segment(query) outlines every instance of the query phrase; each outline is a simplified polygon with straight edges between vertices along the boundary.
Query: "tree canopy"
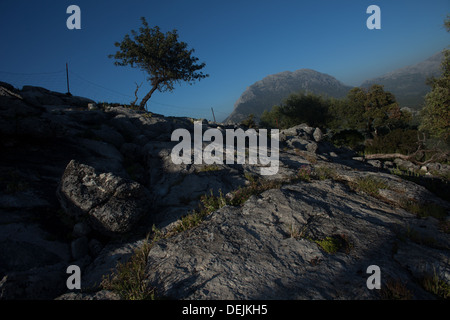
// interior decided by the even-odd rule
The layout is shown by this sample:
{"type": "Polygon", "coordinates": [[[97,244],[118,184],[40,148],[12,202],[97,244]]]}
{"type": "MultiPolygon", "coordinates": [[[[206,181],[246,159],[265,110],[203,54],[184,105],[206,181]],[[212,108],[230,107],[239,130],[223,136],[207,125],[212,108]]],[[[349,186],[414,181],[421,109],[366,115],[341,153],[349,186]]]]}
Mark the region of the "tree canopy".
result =
{"type": "MultiPolygon", "coordinates": [[[[438,78],[431,78],[428,82],[431,86],[431,92],[428,93],[425,98],[425,106],[422,111],[422,123],[420,127],[424,131],[429,132],[431,136],[445,141],[449,144],[450,140],[450,50],[444,50],[444,57],[441,65],[442,71],[442,75],[438,78]]],[[[450,31],[450,18],[448,15],[444,23],[444,25],[449,33],[450,31]]]]}
{"type": "Polygon", "coordinates": [[[108,57],[116,59],[115,65],[120,66],[125,66],[129,65],[134,68],[138,68],[147,73],[148,77],[147,79],[151,85],[151,89],[141,101],[139,107],[141,109],[145,109],[145,105],[153,93],[157,90],[161,92],[172,91],[176,83],[187,82],[191,85],[197,80],[210,76],[200,71],[205,67],[205,63],[197,63],[199,59],[193,56],[194,49],[188,49],[188,44],[179,40],[179,36],[176,29],[163,34],[158,26],[150,27],[144,17],[141,17],[142,25],[137,33],[134,29],[131,32],[132,37],[127,34],[121,42],[116,42],[115,45],[120,50],[108,57]]]}

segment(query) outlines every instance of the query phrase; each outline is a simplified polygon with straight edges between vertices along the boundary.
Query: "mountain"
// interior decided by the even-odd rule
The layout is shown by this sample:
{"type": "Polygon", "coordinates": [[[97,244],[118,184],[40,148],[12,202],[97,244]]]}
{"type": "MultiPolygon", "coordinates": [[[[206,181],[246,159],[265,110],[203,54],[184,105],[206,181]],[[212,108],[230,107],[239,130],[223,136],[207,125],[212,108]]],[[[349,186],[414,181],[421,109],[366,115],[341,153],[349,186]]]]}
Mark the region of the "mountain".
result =
{"type": "Polygon", "coordinates": [[[239,122],[247,118],[248,114],[254,114],[256,118],[260,117],[264,110],[270,110],[274,105],[279,104],[292,93],[302,92],[311,92],[317,94],[321,94],[337,98],[345,96],[351,87],[346,85],[329,75],[309,69],[300,69],[294,72],[286,71],[268,76],[248,87],[236,102],[233,111],[225,121],[226,123],[239,122]]]}
{"type": "MultiPolygon", "coordinates": [[[[249,114],[253,114],[258,118],[261,116],[264,110],[269,110],[275,105],[279,104],[291,94],[302,91],[315,93],[337,98],[344,97],[352,87],[344,84],[332,76],[309,69],[300,69],[293,72],[287,71],[267,76],[261,80],[256,82],[245,90],[235,104],[234,109],[230,115],[224,122],[227,123],[240,122],[248,117],[249,114]]],[[[441,72],[441,63],[443,56],[443,52],[438,52],[426,60],[413,65],[401,68],[388,73],[382,76],[367,80],[362,83],[360,87],[367,88],[374,84],[379,84],[384,85],[385,90],[393,93],[402,107],[409,107],[413,109],[420,109],[423,104],[424,95],[431,89],[426,83],[427,79],[433,76],[439,76],[441,72]]]]}
{"type": "Polygon", "coordinates": [[[439,52],[424,61],[392,71],[382,76],[367,80],[361,84],[361,87],[367,88],[374,84],[379,84],[384,85],[384,89],[393,93],[402,107],[409,107],[416,110],[421,108],[423,104],[425,95],[430,91],[430,87],[426,83],[427,79],[433,76],[439,76],[441,73],[441,62],[443,58],[443,53],[439,52]]]}

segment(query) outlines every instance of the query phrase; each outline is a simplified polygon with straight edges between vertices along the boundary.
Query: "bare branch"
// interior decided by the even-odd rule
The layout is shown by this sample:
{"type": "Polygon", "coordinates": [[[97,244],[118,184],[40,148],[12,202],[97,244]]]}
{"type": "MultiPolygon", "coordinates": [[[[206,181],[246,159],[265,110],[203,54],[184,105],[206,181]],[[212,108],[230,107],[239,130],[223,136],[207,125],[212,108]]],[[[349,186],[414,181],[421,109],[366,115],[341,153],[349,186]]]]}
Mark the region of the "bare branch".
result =
{"type": "Polygon", "coordinates": [[[136,102],[137,102],[138,98],[137,94],[139,89],[142,85],[143,84],[142,81],[140,85],[138,85],[135,81],[136,89],[134,95],[135,93],[135,100],[131,102],[131,106],[135,106],[136,102]]]}

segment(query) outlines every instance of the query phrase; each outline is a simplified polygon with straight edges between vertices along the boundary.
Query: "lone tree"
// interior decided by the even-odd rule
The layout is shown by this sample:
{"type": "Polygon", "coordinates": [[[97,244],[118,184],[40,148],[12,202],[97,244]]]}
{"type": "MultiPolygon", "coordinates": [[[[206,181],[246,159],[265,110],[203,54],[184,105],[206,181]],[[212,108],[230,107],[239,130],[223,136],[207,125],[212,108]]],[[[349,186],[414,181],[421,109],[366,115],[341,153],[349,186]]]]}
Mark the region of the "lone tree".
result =
{"type": "Polygon", "coordinates": [[[145,105],[155,91],[159,90],[160,92],[173,91],[175,84],[183,81],[192,84],[196,81],[210,76],[207,74],[203,74],[200,70],[205,67],[205,63],[197,64],[198,58],[193,56],[194,49],[187,49],[188,45],[184,42],[178,40],[177,30],[170,31],[165,34],[161,32],[158,26],[150,28],[144,17],[141,18],[143,26],[139,28],[139,33],[133,30],[131,32],[133,39],[127,34],[122,41],[114,43],[120,50],[108,57],[118,60],[113,63],[118,66],[122,66],[131,65],[131,67],[136,67],[146,72],[149,76],[147,79],[151,85],[151,89],[140,102],[139,109],[145,110],[145,105]]]}

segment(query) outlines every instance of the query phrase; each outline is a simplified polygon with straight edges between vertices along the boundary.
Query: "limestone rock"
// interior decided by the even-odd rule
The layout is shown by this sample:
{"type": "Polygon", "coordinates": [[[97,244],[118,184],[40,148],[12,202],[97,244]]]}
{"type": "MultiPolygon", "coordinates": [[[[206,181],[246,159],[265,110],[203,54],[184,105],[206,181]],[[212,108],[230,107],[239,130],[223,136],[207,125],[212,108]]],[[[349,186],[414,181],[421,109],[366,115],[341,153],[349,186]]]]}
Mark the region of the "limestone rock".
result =
{"type": "MultiPolygon", "coordinates": [[[[217,211],[198,227],[169,239],[160,241],[152,248],[148,257],[147,274],[150,285],[155,286],[162,296],[179,299],[377,299],[377,292],[366,288],[366,267],[374,264],[380,266],[385,278],[410,279],[409,269],[400,269],[390,253],[395,246],[398,230],[407,225],[414,225],[418,222],[412,214],[394,208],[387,204],[350,192],[344,187],[331,181],[319,181],[314,183],[290,185],[277,190],[269,190],[259,196],[250,198],[242,207],[225,207],[217,211]],[[336,253],[330,253],[320,246],[320,240],[331,238],[337,241],[336,253]]],[[[428,256],[429,263],[440,263],[441,272],[450,272],[449,266],[438,262],[449,258],[448,251],[442,249],[436,254],[428,256]]],[[[414,288],[416,298],[430,298],[429,294],[419,288],[414,288]]],[[[409,253],[420,256],[425,247],[419,246],[409,253]]]]}
{"type": "MultiPolygon", "coordinates": [[[[303,124],[280,131],[279,171],[271,176],[260,176],[261,164],[173,164],[170,151],[178,143],[170,141],[172,130],[179,128],[187,129],[192,135],[194,119],[169,117],[118,106],[92,107],[93,101],[35,87],[16,88],[0,82],[0,145],[3,151],[0,160],[0,299],[117,299],[117,294],[99,288],[103,277],[115,272],[118,263],[126,262],[155,226],[164,234],[180,224],[180,219],[198,209],[202,196],[211,194],[229,197],[239,188],[254,187],[255,179],[262,185],[276,180],[273,189],[255,192],[242,206],[226,206],[212,213],[195,228],[155,242],[147,260],[145,284],[156,286],[158,296],[188,299],[379,299],[380,293],[366,289],[366,267],[375,263],[381,267],[383,288],[390,278],[407,283],[415,299],[435,298],[420,287],[420,281],[434,269],[441,279],[448,281],[449,236],[447,232],[450,205],[444,196],[446,186],[436,188],[437,176],[448,176],[450,165],[427,163],[427,176],[406,180],[389,172],[395,165],[390,161],[367,162],[350,150],[336,147],[322,138],[318,129],[303,124]],[[66,293],[67,265],[79,265],[82,272],[82,293],[66,293]],[[361,182],[371,183],[381,181],[378,190],[359,190],[356,186],[361,182]],[[432,217],[418,216],[416,210],[440,210],[432,217]],[[421,185],[424,180],[432,183],[430,191],[421,185]]],[[[202,121],[203,130],[211,128],[238,129],[238,125],[221,125],[202,121]]],[[[412,164],[396,160],[395,164],[403,170],[420,170],[412,164]]]]}
{"type": "Polygon", "coordinates": [[[323,136],[323,134],[320,128],[316,128],[313,133],[313,137],[316,142],[320,142],[322,140],[323,136]]]}
{"type": "Polygon", "coordinates": [[[96,230],[108,235],[128,232],[141,217],[148,212],[150,197],[148,190],[144,187],[136,182],[124,179],[109,173],[98,173],[91,167],[77,162],[73,160],[68,165],[61,180],[57,193],[61,204],[66,213],[78,220],[88,218],[89,224],[96,230]]]}

